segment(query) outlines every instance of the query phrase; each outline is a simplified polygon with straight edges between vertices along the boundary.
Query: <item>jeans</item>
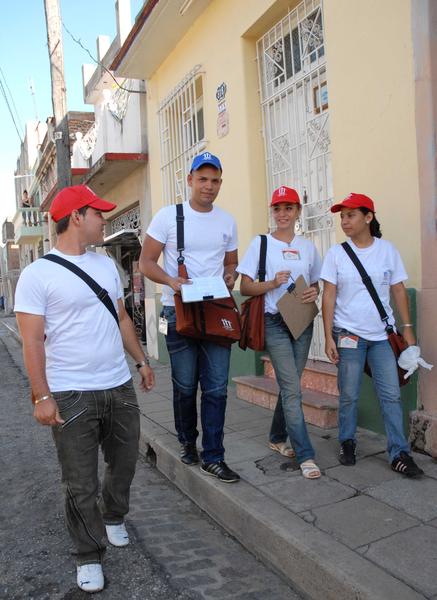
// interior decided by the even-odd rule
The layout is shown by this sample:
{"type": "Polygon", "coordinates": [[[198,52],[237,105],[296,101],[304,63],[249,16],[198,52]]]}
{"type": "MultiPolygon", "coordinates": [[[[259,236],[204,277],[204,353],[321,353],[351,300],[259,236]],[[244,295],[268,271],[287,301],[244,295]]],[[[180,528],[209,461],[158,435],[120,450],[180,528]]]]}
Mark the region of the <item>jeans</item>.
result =
{"type": "Polygon", "coordinates": [[[371,368],[373,385],[380,404],[387,438],[387,450],[391,461],[398,457],[401,451],[409,453],[410,449],[403,430],[403,419],[397,368],[395,357],[388,340],[370,341],[358,337],[358,345],[356,349],[338,347],[338,337],[350,333],[344,329],[334,328],[333,335],[337,345],[339,355],[338,372],[338,386],[340,394],[339,403],[339,438],[340,444],[348,439],[355,440],[359,395],[363,374],[363,370],[366,360],[371,368]]]}
{"type": "Polygon", "coordinates": [[[73,391],[57,392],[53,394],[65,423],[52,428],[62,474],[62,480],[65,493],[65,510],[67,526],[75,547],[78,565],[101,562],[105,549],[105,524],[121,524],[129,509],[129,498],[130,486],[134,475],[138,453],[140,426],[138,405],[132,379],[123,385],[104,391],[73,391]],[[106,465],[100,498],[98,500],[98,454],[100,444],[106,465]]]}
{"type": "Polygon", "coordinates": [[[270,441],[274,443],[284,442],[288,436],[296,453],[297,462],[301,463],[309,459],[313,459],[315,455],[307,430],[302,407],[302,395],[300,381],[307,359],[312,336],[313,327],[312,323],[296,341],[288,329],[280,314],[265,313],[265,339],[266,349],[270,356],[280,391],[272,422],[270,434],[270,441]]]}
{"type": "Polygon", "coordinates": [[[198,436],[197,423],[197,389],[200,382],[201,391],[201,406],[202,442],[203,450],[201,454],[203,462],[221,462],[224,457],[223,437],[230,356],[230,347],[182,336],[176,332],[176,317],[174,307],[165,306],[160,314],[167,319],[168,325],[166,340],[167,348],[170,356],[173,387],[173,401],[175,426],[180,444],[195,444],[198,436]]]}

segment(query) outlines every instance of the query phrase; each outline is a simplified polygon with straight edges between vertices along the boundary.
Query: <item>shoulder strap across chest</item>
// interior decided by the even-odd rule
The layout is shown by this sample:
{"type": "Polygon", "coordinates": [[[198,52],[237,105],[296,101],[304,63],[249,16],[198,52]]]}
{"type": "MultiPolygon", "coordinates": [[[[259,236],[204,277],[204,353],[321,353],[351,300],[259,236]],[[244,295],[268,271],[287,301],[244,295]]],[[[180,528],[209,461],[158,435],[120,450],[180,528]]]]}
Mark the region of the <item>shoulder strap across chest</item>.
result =
{"type": "Polygon", "coordinates": [[[55,254],[46,254],[42,258],[62,266],[69,270],[85,282],[92,290],[108,310],[114,318],[119,327],[119,321],[117,312],[111,299],[106,289],[99,285],[95,280],[79,267],[73,263],[55,254]]]}

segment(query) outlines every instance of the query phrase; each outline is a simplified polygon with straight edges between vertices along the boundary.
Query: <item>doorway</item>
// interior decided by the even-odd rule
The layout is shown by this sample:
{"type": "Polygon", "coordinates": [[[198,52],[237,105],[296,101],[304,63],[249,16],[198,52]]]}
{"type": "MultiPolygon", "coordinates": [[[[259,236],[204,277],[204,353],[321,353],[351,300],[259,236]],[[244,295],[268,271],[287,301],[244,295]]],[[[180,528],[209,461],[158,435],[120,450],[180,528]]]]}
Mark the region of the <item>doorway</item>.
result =
{"type": "MultiPolygon", "coordinates": [[[[329,104],[324,37],[322,0],[304,1],[299,4],[260,38],[257,43],[257,53],[265,148],[268,189],[267,198],[278,186],[287,185],[298,190],[303,206],[296,233],[307,236],[315,245],[322,257],[334,242],[334,223],[329,209],[333,201],[329,124],[329,104]]],[[[309,356],[313,359],[326,361],[322,320],[320,314],[316,318],[312,344],[309,356]]]]}

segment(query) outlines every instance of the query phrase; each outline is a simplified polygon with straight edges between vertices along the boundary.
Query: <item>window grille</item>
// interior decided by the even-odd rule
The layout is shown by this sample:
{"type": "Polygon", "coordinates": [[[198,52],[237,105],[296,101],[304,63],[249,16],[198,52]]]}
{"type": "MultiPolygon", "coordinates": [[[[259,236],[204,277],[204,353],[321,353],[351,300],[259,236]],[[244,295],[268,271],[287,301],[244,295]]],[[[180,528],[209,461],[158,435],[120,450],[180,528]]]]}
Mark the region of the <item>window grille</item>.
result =
{"type": "Polygon", "coordinates": [[[161,147],[161,170],[164,205],[174,204],[188,199],[188,188],[186,180],[193,157],[202,151],[205,147],[203,103],[203,75],[200,71],[200,64],[191,71],[182,80],[162,102],[158,111],[161,147]]]}
{"type": "Polygon", "coordinates": [[[133,229],[140,230],[140,213],[139,206],[135,206],[135,207],[123,213],[115,218],[111,222],[111,232],[116,233],[125,229],[133,229]]]}
{"type": "MultiPolygon", "coordinates": [[[[322,257],[335,240],[332,215],[329,210],[333,200],[333,186],[332,182],[327,63],[324,45],[323,0],[302,0],[257,41],[257,53],[260,90],[266,157],[267,188],[266,205],[274,189],[282,185],[292,186],[299,192],[303,206],[297,232],[312,240],[322,257]]],[[[310,354],[311,358],[325,361],[323,328],[320,315],[315,319],[315,326],[310,354]]],[[[271,217],[270,228],[274,230],[274,221],[271,217]]]]}

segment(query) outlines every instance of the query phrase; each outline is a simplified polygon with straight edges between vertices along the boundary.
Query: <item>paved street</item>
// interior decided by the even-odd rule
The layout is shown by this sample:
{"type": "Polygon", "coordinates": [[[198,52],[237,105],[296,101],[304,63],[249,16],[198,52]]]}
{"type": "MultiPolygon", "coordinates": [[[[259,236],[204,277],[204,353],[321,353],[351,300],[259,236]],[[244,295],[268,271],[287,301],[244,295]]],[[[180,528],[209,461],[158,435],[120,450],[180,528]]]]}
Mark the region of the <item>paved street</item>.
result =
{"type": "MultiPolygon", "coordinates": [[[[99,597],[111,599],[178,600],[190,599],[283,600],[296,600],[300,598],[280,578],[268,570],[206,516],[151,465],[140,461],[132,492],[132,508],[127,524],[133,544],[124,549],[108,548],[105,561],[106,587],[99,597]]],[[[37,425],[32,418],[28,388],[21,357],[21,347],[0,322],[0,362],[2,369],[0,396],[0,427],[2,432],[0,446],[0,523],[1,531],[0,562],[2,569],[0,580],[0,598],[5,600],[38,599],[78,599],[90,596],[77,589],[70,543],[64,526],[59,472],[50,430],[37,425]]]]}

